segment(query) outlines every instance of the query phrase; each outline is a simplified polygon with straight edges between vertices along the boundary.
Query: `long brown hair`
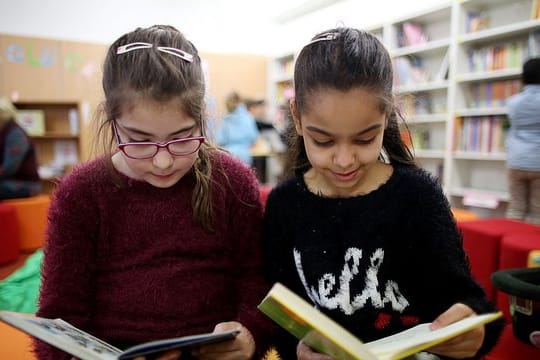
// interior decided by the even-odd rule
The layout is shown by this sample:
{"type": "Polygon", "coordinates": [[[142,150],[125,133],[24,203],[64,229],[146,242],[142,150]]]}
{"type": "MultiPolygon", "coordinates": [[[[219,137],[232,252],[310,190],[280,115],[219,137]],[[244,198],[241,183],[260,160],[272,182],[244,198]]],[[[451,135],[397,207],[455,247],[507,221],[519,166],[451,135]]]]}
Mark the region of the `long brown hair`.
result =
{"type": "MultiPolygon", "coordinates": [[[[111,128],[111,122],[120,117],[122,109],[126,108],[140,97],[158,102],[178,101],[186,113],[195,120],[203,135],[207,135],[207,122],[205,116],[205,86],[200,57],[195,46],[176,28],[166,25],[156,25],[146,28],[139,28],[120,37],[109,47],[104,64],[102,82],[105,98],[96,116],[99,120],[98,140],[103,146],[107,165],[112,171],[113,167],[111,156],[116,147],[111,128]],[[192,55],[192,62],[158,50],[157,46],[178,49],[192,55]],[[117,54],[117,49],[125,44],[142,43],[151,44],[151,47],[117,54]]],[[[191,173],[195,180],[192,202],[195,219],[207,230],[212,231],[212,206],[211,177],[212,168],[210,154],[217,148],[206,140],[201,147],[191,173]]]]}

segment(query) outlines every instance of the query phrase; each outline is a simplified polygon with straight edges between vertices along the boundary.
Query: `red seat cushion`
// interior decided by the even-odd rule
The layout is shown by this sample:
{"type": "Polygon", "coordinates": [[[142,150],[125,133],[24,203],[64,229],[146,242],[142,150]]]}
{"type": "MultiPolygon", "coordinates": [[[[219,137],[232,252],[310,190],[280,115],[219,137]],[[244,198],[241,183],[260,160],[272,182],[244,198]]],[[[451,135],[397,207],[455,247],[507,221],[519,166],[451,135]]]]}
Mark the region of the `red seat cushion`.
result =
{"type": "Polygon", "coordinates": [[[17,218],[17,214],[15,206],[8,204],[0,203],[0,231],[1,235],[0,240],[0,263],[5,263],[17,260],[20,254],[19,245],[20,247],[19,231],[17,218]]]}
{"type": "Polygon", "coordinates": [[[527,360],[540,359],[540,349],[525,343],[516,338],[513,333],[513,329],[511,323],[508,323],[505,327],[501,337],[499,341],[492,351],[484,357],[485,360],[527,360]]]}
{"type": "Polygon", "coordinates": [[[487,295],[492,301],[496,301],[496,291],[490,280],[491,274],[499,269],[500,247],[501,240],[504,235],[518,232],[521,233],[527,232],[540,233],[540,226],[537,226],[519,221],[502,218],[493,218],[489,219],[484,219],[458,222],[458,226],[463,236],[463,246],[469,258],[471,269],[473,275],[485,290],[487,295]]]}

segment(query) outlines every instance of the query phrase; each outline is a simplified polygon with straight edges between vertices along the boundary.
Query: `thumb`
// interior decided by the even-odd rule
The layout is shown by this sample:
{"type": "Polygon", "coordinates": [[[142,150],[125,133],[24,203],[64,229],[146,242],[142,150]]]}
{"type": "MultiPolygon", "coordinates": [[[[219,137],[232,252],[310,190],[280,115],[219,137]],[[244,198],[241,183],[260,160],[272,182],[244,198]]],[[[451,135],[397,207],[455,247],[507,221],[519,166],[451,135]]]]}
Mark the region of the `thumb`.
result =
{"type": "Polygon", "coordinates": [[[239,329],[241,328],[241,324],[239,322],[233,321],[229,321],[231,322],[226,322],[218,323],[215,327],[213,332],[215,333],[228,331],[229,330],[239,329]]]}
{"type": "Polygon", "coordinates": [[[470,316],[474,315],[474,311],[466,305],[461,303],[456,303],[440,315],[431,323],[430,328],[432,330],[438,329],[470,316]]]}

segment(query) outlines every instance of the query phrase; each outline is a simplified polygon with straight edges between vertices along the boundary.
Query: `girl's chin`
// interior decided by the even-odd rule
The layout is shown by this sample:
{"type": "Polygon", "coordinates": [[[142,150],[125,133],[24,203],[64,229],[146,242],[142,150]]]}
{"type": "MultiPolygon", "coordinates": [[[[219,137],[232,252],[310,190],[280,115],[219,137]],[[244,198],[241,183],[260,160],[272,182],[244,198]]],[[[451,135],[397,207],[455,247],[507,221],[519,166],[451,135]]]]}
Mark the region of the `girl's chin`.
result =
{"type": "Polygon", "coordinates": [[[145,181],[156,187],[163,188],[167,188],[172,186],[176,184],[180,179],[176,173],[175,173],[168,175],[164,176],[160,175],[150,174],[146,176],[145,181]]]}

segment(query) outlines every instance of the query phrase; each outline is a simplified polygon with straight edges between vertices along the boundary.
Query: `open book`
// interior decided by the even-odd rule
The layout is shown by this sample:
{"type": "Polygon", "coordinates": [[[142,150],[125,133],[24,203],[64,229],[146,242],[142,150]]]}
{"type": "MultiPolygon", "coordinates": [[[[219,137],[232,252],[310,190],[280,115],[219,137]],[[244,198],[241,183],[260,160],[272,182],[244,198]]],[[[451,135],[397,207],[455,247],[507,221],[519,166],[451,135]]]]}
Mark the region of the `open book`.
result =
{"type": "Polygon", "coordinates": [[[277,282],[258,306],[260,310],[282,327],[317,351],[327,354],[338,360],[392,360],[401,359],[409,356],[501,317],[501,312],[472,316],[436,330],[429,330],[429,323],[421,324],[394,335],[371,342],[364,343],[302,298],[281,284],[277,282]]]}
{"type": "Polygon", "coordinates": [[[7,311],[0,311],[0,320],[16,328],[56,347],[82,360],[117,360],[130,359],[140,356],[158,353],[166,350],[180,348],[188,349],[205,344],[232,339],[239,333],[238,329],[217,333],[208,333],[148,342],[134,346],[123,351],[79,329],[60,319],[47,319],[25,314],[7,311]]]}

